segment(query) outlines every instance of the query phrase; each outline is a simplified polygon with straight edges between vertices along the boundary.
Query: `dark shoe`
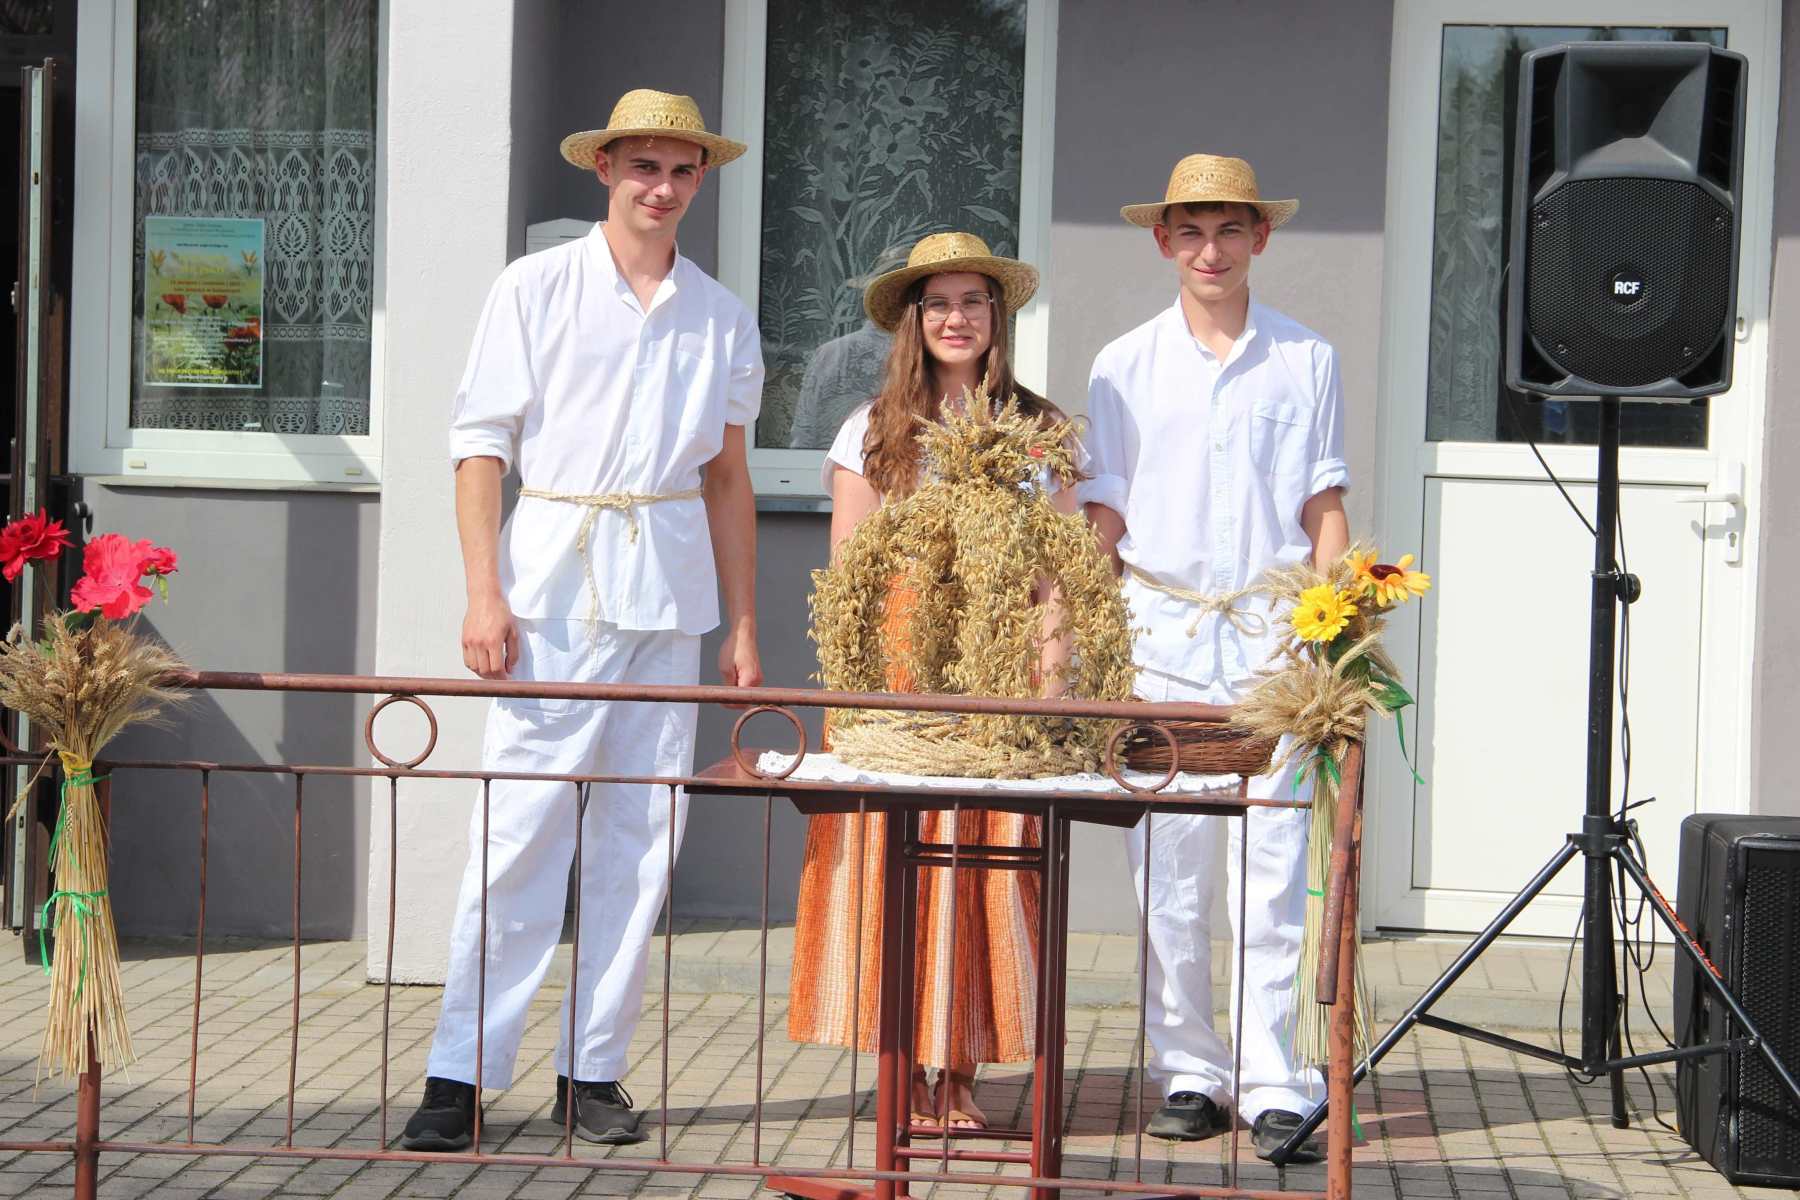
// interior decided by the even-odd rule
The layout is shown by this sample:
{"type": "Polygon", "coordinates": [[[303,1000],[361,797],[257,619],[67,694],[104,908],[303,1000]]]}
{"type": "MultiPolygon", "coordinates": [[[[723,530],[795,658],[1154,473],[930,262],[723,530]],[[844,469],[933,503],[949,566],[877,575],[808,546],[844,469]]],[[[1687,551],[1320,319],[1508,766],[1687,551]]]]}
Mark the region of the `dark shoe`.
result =
{"type": "MultiPolygon", "coordinates": [[[[1275,1153],[1304,1122],[1299,1114],[1286,1110],[1270,1109],[1258,1116],[1252,1127],[1252,1141],[1257,1157],[1272,1161],[1275,1153]]],[[[1308,1135],[1287,1159],[1288,1164],[1303,1164],[1321,1162],[1325,1156],[1316,1133],[1308,1135]]]]}
{"type": "Polygon", "coordinates": [[[471,1144],[477,1091],[472,1084],[440,1077],[426,1077],[423,1101],[406,1125],[401,1137],[401,1145],[408,1150],[445,1152],[463,1150],[471,1144]]]}
{"type": "MultiPolygon", "coordinates": [[[[584,1140],[601,1145],[627,1145],[645,1141],[631,1097],[619,1083],[575,1081],[575,1100],[574,1133],[584,1140]]],[[[556,1097],[551,1116],[552,1122],[559,1126],[567,1124],[566,1100],[568,1089],[568,1077],[557,1075],[556,1097]]]]}
{"type": "Polygon", "coordinates": [[[1145,1132],[1151,1136],[1172,1141],[1199,1141],[1225,1131],[1230,1127],[1230,1118],[1224,1108],[1209,1098],[1193,1091],[1181,1091],[1170,1096],[1165,1104],[1158,1108],[1147,1123],[1145,1132]]]}

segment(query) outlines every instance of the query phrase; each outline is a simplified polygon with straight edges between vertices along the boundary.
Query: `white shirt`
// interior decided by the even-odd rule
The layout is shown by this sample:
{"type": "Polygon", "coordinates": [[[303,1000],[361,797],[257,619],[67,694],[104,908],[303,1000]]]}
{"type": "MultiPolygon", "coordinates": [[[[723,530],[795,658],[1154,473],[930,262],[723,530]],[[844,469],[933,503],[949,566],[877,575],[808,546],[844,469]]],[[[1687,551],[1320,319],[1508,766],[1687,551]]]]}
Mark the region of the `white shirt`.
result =
{"type": "MultiPolygon", "coordinates": [[[[726,425],[750,425],[759,411],[764,367],[756,322],[736,297],[680,254],[645,310],[620,274],[598,223],[588,237],[518,259],[504,270],[489,292],[453,408],[449,442],[453,462],[475,456],[497,456],[529,488],[576,494],[664,494],[699,488],[702,468],[722,451],[726,425]]],[[[591,551],[601,619],[625,629],[703,633],[718,625],[717,579],[704,503],[699,497],[636,506],[639,535],[632,540],[628,514],[604,509],[595,515],[591,551]]],[[[522,496],[501,535],[500,581],[514,616],[582,620],[591,604],[576,543],[586,509],[566,502],[522,496]]]]}
{"type": "MultiPolygon", "coordinates": [[[[1092,478],[1080,485],[1081,499],[1115,509],[1127,525],[1119,549],[1122,560],[1162,582],[1216,597],[1246,588],[1268,567],[1306,560],[1312,546],[1300,523],[1300,510],[1314,494],[1349,483],[1342,445],[1342,396],[1334,349],[1318,335],[1274,310],[1251,302],[1246,328],[1222,362],[1192,334],[1179,302],[1106,346],[1095,360],[1090,381],[1088,415],[1092,478]]],[[[1265,663],[1274,648],[1277,619],[1264,597],[1248,597],[1236,606],[1262,617],[1269,628],[1260,634],[1247,634],[1214,613],[1189,637],[1196,606],[1146,587],[1127,571],[1124,592],[1140,631],[1134,652],[1139,666],[1195,681],[1243,680],[1265,663]]]]}
{"type": "MultiPolygon", "coordinates": [[[[858,406],[844,421],[821,466],[821,479],[825,493],[829,495],[832,489],[832,473],[840,466],[860,476],[865,475],[863,448],[871,417],[873,400],[858,406]]],[[[1056,492],[1060,486],[1047,467],[1039,471],[1036,485],[1045,492],[1056,492]]],[[[1087,465],[1085,452],[1078,442],[1076,446],[1077,463],[1085,470],[1087,465]]]]}

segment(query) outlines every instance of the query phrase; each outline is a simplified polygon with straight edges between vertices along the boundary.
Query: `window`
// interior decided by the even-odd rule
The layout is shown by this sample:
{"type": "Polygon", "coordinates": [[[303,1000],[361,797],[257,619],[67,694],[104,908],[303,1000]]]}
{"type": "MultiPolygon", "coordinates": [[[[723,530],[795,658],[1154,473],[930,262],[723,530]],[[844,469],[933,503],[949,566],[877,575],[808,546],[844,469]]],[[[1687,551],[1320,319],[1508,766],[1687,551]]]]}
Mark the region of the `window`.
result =
{"type": "Polygon", "coordinates": [[[77,165],[77,251],[72,406],[75,469],[104,476],[232,482],[370,484],[377,480],[376,364],[378,0],[115,0],[90,0],[82,9],[77,121],[108,136],[86,138],[77,165]]]}
{"type": "MultiPolygon", "coordinates": [[[[728,7],[724,128],[753,148],[744,166],[721,172],[720,278],[758,314],[768,372],[750,458],[759,493],[817,494],[819,462],[848,412],[875,392],[886,355],[887,337],[865,322],[861,286],[874,271],[929,233],[961,229],[978,234],[996,251],[1046,267],[1049,127],[1054,4],[1045,0],[996,0],[978,5],[950,0],[894,5],[867,0],[769,0],[728,7]]],[[[1022,380],[1042,386],[1048,299],[1042,292],[1019,317],[1013,353],[1022,380]]]]}

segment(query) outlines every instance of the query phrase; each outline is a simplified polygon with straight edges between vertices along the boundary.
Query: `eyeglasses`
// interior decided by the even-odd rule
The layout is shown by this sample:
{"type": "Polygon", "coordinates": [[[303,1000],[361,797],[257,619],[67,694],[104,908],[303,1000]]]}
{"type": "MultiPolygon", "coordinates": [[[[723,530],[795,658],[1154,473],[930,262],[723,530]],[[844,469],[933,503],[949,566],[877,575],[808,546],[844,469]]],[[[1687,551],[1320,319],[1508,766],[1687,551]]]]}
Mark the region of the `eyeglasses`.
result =
{"type": "Polygon", "coordinates": [[[926,296],[918,302],[926,324],[938,325],[946,322],[953,310],[962,314],[965,319],[972,322],[987,320],[994,298],[987,292],[974,292],[967,294],[957,301],[940,295],[926,296]]]}

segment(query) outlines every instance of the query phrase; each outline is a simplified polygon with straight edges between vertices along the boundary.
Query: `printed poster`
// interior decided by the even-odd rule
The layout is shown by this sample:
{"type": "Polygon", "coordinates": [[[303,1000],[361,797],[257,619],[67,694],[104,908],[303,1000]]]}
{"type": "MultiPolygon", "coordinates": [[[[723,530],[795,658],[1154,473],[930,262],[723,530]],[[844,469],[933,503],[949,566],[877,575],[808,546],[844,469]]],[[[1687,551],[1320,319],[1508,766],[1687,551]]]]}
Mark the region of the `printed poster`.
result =
{"type": "Polygon", "coordinates": [[[143,383],[147,386],[260,388],[263,383],[264,220],[258,219],[145,216],[144,221],[144,314],[143,383]]]}

